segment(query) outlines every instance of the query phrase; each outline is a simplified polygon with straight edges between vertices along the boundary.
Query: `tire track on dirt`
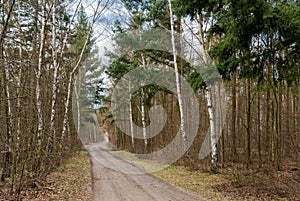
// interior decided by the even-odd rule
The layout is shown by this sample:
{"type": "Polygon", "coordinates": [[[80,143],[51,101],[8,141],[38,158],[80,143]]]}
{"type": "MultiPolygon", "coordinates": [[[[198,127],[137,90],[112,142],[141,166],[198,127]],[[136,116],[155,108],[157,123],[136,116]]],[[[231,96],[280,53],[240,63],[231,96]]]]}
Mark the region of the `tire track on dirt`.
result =
{"type": "Polygon", "coordinates": [[[100,148],[99,144],[93,144],[85,147],[89,151],[92,167],[94,199],[96,201],[205,201],[199,195],[193,192],[187,191],[158,179],[151,175],[143,173],[139,168],[112,155],[106,151],[100,148]],[[127,170],[130,172],[137,172],[141,174],[127,174],[121,171],[127,170]]]}

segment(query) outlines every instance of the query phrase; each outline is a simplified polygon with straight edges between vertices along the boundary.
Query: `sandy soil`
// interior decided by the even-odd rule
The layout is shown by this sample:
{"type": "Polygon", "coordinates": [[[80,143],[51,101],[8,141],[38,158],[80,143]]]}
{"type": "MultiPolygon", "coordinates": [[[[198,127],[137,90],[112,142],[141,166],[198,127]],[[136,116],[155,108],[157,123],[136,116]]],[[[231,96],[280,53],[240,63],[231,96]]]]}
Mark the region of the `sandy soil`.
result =
{"type": "Polygon", "coordinates": [[[202,198],[197,193],[184,190],[180,188],[167,183],[152,176],[144,173],[136,167],[112,155],[105,150],[100,148],[99,144],[94,144],[86,146],[86,148],[90,154],[92,166],[93,188],[95,201],[202,201],[206,200],[202,198]],[[123,172],[135,172],[140,174],[128,174],[123,172]]]}

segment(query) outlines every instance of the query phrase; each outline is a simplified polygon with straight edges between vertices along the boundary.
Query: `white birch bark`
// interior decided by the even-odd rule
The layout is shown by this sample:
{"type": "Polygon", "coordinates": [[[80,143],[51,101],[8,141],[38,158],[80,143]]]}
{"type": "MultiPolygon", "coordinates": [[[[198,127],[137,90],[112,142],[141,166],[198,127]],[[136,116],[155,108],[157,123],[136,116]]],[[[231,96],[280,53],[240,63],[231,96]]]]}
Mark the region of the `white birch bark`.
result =
{"type": "MultiPolygon", "coordinates": [[[[52,56],[53,62],[52,66],[53,70],[52,91],[51,104],[51,108],[50,125],[48,141],[47,145],[48,147],[48,152],[51,151],[53,145],[53,141],[56,134],[55,133],[55,120],[57,108],[56,109],[57,101],[57,94],[59,78],[59,74],[60,64],[58,61],[58,54],[56,48],[57,48],[56,31],[56,6],[57,2],[58,1],[54,0],[52,2],[52,56]]],[[[60,53],[59,57],[62,58],[63,56],[64,50],[67,44],[67,39],[69,38],[71,27],[74,21],[75,17],[78,12],[79,8],[81,4],[81,0],[77,3],[77,5],[72,18],[69,24],[66,32],[63,38],[61,45],[60,53]]]]}
{"type": "MultiPolygon", "coordinates": [[[[129,104],[129,108],[130,118],[129,116],[130,120],[129,118],[130,124],[130,128],[131,140],[132,148],[134,148],[135,144],[134,135],[133,120],[133,116],[132,111],[133,113],[132,109],[132,105],[131,103],[129,104]]],[[[129,92],[130,96],[130,102],[131,100],[131,91],[129,92]]],[[[130,82],[129,84],[129,89],[131,89],[130,82]]]]}
{"type": "Polygon", "coordinates": [[[57,96],[57,92],[58,86],[57,88],[58,80],[58,74],[59,68],[57,60],[56,41],[56,0],[53,0],[52,5],[52,58],[53,62],[52,67],[54,71],[53,73],[52,90],[51,110],[49,135],[48,140],[48,152],[51,152],[55,135],[55,131],[54,126],[55,126],[56,106],[57,96]]]}
{"type": "MultiPolygon", "coordinates": [[[[210,142],[211,161],[212,172],[217,172],[217,160],[218,162],[217,153],[217,146],[218,136],[221,136],[223,118],[221,117],[222,119],[217,118],[216,119],[216,115],[221,115],[221,110],[218,114],[217,110],[222,107],[219,105],[220,101],[215,100],[215,104],[213,105],[212,98],[212,92],[216,95],[215,98],[220,98],[219,90],[215,89],[219,83],[215,82],[212,86],[207,86],[205,93],[207,101],[207,105],[209,117],[209,134],[209,138],[206,137],[206,138],[200,151],[200,158],[202,158],[206,155],[207,151],[207,146],[204,144],[210,144],[207,142],[210,142]],[[213,106],[217,107],[213,109],[213,106]],[[218,122],[217,124],[216,126],[216,122],[218,122]],[[218,134],[217,136],[217,132],[219,132],[218,134]]],[[[208,41],[205,40],[205,31],[203,25],[203,18],[202,14],[197,14],[197,21],[199,28],[199,38],[202,51],[202,58],[205,65],[209,65],[211,61],[208,54],[209,49],[211,44],[208,44],[208,41]]],[[[211,22],[212,24],[212,20],[210,20],[211,22]]]]}
{"type": "MultiPolygon", "coordinates": [[[[9,149],[7,150],[12,153],[11,144],[12,135],[13,123],[12,106],[11,99],[9,83],[10,78],[9,67],[7,64],[6,58],[6,55],[4,55],[4,59],[5,67],[4,65],[5,77],[5,93],[7,101],[6,103],[7,108],[6,113],[7,111],[7,116],[8,126],[7,131],[8,143],[7,145],[9,149]]],[[[5,53],[5,50],[4,51],[5,53]]]]}
{"type": "MultiPolygon", "coordinates": [[[[73,75],[73,71],[69,76],[68,82],[67,95],[65,103],[65,108],[63,122],[63,126],[61,138],[61,145],[60,143],[61,147],[64,141],[65,136],[67,132],[67,129],[69,120],[68,116],[69,118],[69,110],[70,100],[72,88],[73,75]]],[[[80,60],[82,57],[81,55],[80,60]]],[[[74,73],[75,75],[75,70],[74,73]]]]}
{"type": "Polygon", "coordinates": [[[213,107],[212,100],[212,92],[210,87],[207,88],[206,93],[207,103],[209,116],[210,128],[209,126],[210,131],[210,135],[211,151],[211,161],[212,169],[215,170],[217,169],[217,144],[215,126],[215,121],[213,111],[212,105],[213,107]]]}
{"type": "MultiPolygon", "coordinates": [[[[141,90],[141,105],[142,121],[143,134],[144,142],[144,146],[147,147],[148,143],[148,139],[146,138],[148,138],[146,130],[145,112],[145,95],[143,87],[141,90]]],[[[144,55],[142,53],[142,65],[145,70],[146,66],[144,55]]]]}
{"type": "MultiPolygon", "coordinates": [[[[17,97],[17,111],[18,115],[17,120],[17,125],[16,134],[17,132],[16,141],[17,147],[19,147],[20,138],[21,132],[21,114],[20,116],[21,110],[21,104],[20,93],[21,85],[22,73],[22,69],[20,66],[18,70],[17,87],[17,91],[16,89],[17,97]]],[[[19,49],[20,59],[22,56],[22,47],[19,47],[19,49]]]]}
{"type": "Polygon", "coordinates": [[[142,121],[142,126],[143,134],[144,142],[144,146],[147,147],[148,143],[146,128],[145,113],[145,103],[144,99],[145,99],[144,89],[141,89],[141,105],[142,121]]]}
{"type": "MultiPolygon", "coordinates": [[[[75,79],[74,86],[74,90],[76,101],[77,117],[77,132],[80,133],[81,125],[80,126],[81,122],[80,106],[79,100],[80,96],[80,90],[79,92],[80,84],[80,77],[79,75],[78,79],[75,79]]],[[[77,135],[78,137],[80,136],[78,135],[77,135]]]]}
{"type": "MultiPolygon", "coordinates": [[[[142,131],[144,142],[144,147],[146,148],[148,144],[147,133],[146,129],[145,112],[145,95],[143,87],[141,90],[141,110],[142,126],[142,131]]],[[[145,69],[146,69],[146,64],[144,55],[142,52],[141,56],[142,60],[142,68],[145,69]]],[[[140,25],[140,42],[142,39],[142,28],[140,25]]]]}
{"type": "MultiPolygon", "coordinates": [[[[21,63],[18,70],[17,87],[17,111],[18,115],[17,122],[17,134],[16,139],[17,147],[19,147],[21,131],[21,114],[20,116],[21,110],[21,105],[20,92],[21,86],[22,72],[22,68],[21,63]]],[[[23,49],[22,51],[22,46],[20,43],[19,48],[19,57],[20,61],[22,61],[23,49]]],[[[19,2],[18,5],[18,19],[21,19],[21,2],[19,2]]],[[[21,27],[20,21],[18,24],[18,28],[20,33],[22,32],[21,27]]]]}
{"type": "Polygon", "coordinates": [[[15,1],[12,1],[10,5],[9,6],[9,10],[7,14],[4,7],[5,3],[1,1],[2,6],[0,6],[0,12],[4,13],[4,15],[3,19],[6,18],[4,24],[0,24],[1,29],[2,28],[1,32],[0,41],[0,60],[2,67],[2,77],[3,75],[1,82],[3,82],[4,88],[4,95],[6,99],[5,104],[5,109],[6,125],[7,130],[6,133],[6,144],[4,161],[2,169],[1,178],[2,183],[7,177],[11,177],[12,172],[12,153],[13,151],[11,146],[12,142],[12,134],[13,122],[12,115],[11,100],[9,83],[9,68],[7,60],[6,61],[7,56],[5,55],[4,42],[8,28],[10,19],[12,14],[14,5],[15,5],[15,1]]]}
{"type": "Polygon", "coordinates": [[[43,56],[43,52],[45,40],[45,36],[46,16],[46,11],[45,13],[46,5],[46,0],[43,0],[42,3],[42,17],[40,37],[40,43],[38,59],[38,65],[36,75],[36,98],[38,122],[37,139],[38,137],[38,148],[40,153],[40,151],[42,142],[43,130],[43,117],[42,108],[41,89],[41,84],[42,70],[43,56]]]}
{"type": "Polygon", "coordinates": [[[177,60],[177,55],[175,43],[174,23],[173,14],[173,10],[171,2],[171,0],[168,0],[169,4],[170,17],[171,31],[171,39],[172,45],[173,59],[175,72],[176,82],[176,86],[178,101],[180,113],[180,129],[183,141],[183,147],[186,152],[187,150],[187,138],[185,130],[185,123],[183,107],[183,103],[181,93],[180,81],[180,77],[178,69],[177,60]]]}
{"type": "MultiPolygon", "coordinates": [[[[67,132],[69,120],[69,110],[70,102],[74,77],[82,61],[82,58],[85,51],[90,38],[92,32],[93,26],[97,19],[101,14],[106,7],[105,5],[100,12],[100,10],[99,10],[101,2],[101,0],[99,0],[97,4],[97,6],[94,12],[92,22],[89,28],[85,42],[78,59],[69,76],[68,80],[67,95],[65,104],[65,108],[63,122],[63,126],[61,138],[61,145],[62,145],[67,132]]],[[[107,4],[108,6],[108,1],[107,4]]]]}

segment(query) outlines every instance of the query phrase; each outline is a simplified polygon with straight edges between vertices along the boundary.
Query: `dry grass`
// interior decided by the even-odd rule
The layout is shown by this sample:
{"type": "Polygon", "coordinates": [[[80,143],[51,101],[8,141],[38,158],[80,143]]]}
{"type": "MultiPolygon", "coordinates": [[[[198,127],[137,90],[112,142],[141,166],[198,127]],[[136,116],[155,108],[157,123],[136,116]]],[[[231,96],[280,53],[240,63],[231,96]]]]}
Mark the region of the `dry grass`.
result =
{"type": "Polygon", "coordinates": [[[180,166],[172,166],[152,174],[157,177],[170,183],[174,184],[183,188],[199,192],[202,196],[209,200],[216,201],[231,201],[244,200],[242,199],[234,199],[231,197],[227,197],[223,194],[217,191],[212,188],[214,185],[218,185],[224,183],[226,183],[232,180],[232,177],[219,174],[202,173],[198,171],[190,171],[188,168],[180,166]]]}
{"type": "Polygon", "coordinates": [[[91,201],[93,197],[92,188],[92,183],[90,173],[90,164],[87,152],[82,151],[65,161],[64,163],[48,176],[42,189],[31,189],[23,193],[22,200],[27,201],[76,201],[91,201]]]}
{"type": "Polygon", "coordinates": [[[247,176],[203,173],[198,171],[194,171],[182,166],[171,166],[158,172],[154,173],[155,176],[168,182],[184,188],[196,191],[209,200],[216,201],[227,201],[231,200],[236,201],[249,200],[254,201],[296,201],[300,200],[300,196],[299,192],[300,188],[300,171],[288,171],[263,173],[255,174],[247,176]]]}
{"type": "Polygon", "coordinates": [[[110,153],[149,172],[153,172],[152,174],[157,177],[170,183],[183,188],[199,192],[202,196],[209,200],[216,201],[232,201],[230,200],[239,201],[244,199],[233,199],[233,197],[226,197],[225,194],[219,192],[215,189],[213,189],[213,186],[220,185],[233,181],[235,179],[232,177],[219,174],[202,173],[198,171],[191,171],[187,168],[182,166],[170,166],[163,169],[164,166],[154,162],[155,161],[150,161],[142,159],[137,158],[134,154],[122,150],[120,151],[111,151],[110,153]],[[154,172],[151,170],[156,170],[158,169],[161,171],[154,172]]]}

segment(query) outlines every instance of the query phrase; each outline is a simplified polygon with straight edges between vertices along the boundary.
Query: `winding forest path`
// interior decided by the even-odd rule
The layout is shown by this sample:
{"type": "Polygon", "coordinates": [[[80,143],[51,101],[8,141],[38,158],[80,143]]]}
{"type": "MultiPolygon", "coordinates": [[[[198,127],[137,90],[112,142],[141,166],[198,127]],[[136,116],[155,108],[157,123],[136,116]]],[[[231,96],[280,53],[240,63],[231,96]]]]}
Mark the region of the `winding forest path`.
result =
{"type": "Polygon", "coordinates": [[[92,174],[93,180],[94,200],[97,201],[203,201],[205,200],[195,193],[187,191],[158,179],[148,174],[128,174],[115,170],[128,170],[143,173],[138,168],[112,155],[106,151],[100,148],[99,144],[86,145],[86,149],[89,151],[92,165],[92,174]],[[113,168],[108,168],[107,166],[111,167],[113,168]]]}

